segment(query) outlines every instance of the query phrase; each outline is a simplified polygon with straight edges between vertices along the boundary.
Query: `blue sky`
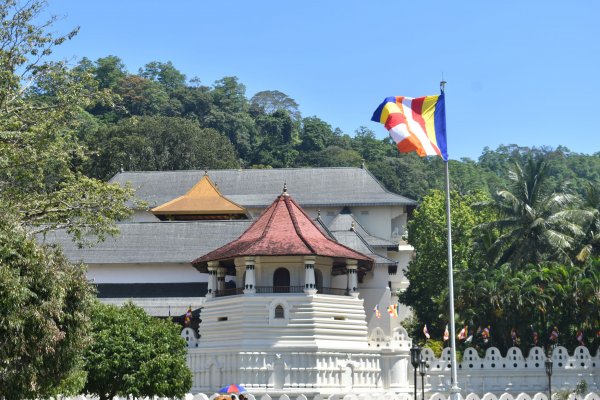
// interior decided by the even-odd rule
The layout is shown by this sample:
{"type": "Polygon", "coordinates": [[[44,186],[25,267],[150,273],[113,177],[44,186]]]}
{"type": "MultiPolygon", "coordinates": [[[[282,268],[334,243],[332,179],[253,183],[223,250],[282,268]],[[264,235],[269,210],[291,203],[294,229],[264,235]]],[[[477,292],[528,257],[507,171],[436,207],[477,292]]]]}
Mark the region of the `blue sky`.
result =
{"type": "Polygon", "coordinates": [[[406,1],[371,2],[356,0],[253,1],[107,0],[100,1],[50,0],[49,12],[66,17],[55,26],[59,33],[80,25],[80,35],[56,49],[55,56],[75,60],[85,56],[94,59],[108,55],[119,55],[132,73],[149,61],[170,61],[189,78],[197,76],[206,86],[225,76],[237,76],[247,88],[247,97],[261,90],[280,90],[298,101],[303,116],[316,116],[352,135],[359,126],[367,126],[382,138],[388,134],[383,126],[370,121],[371,113],[385,97],[400,95],[414,97],[437,94],[442,74],[447,82],[446,93],[449,156],[453,159],[464,157],[477,159],[486,145],[493,149],[502,144],[565,146],[573,151],[590,154],[600,151],[597,95],[600,90],[600,2],[596,1],[406,1]]]}

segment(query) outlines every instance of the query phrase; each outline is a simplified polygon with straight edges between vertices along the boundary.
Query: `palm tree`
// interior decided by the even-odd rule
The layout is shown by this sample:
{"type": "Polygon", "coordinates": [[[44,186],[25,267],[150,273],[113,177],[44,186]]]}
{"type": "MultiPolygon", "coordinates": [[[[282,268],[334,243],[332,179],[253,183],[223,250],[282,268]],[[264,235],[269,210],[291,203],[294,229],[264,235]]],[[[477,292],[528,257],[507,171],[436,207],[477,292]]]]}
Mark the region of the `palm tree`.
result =
{"type": "Polygon", "coordinates": [[[496,211],[498,218],[494,221],[480,225],[483,232],[492,230],[498,233],[497,239],[489,247],[490,255],[496,266],[509,263],[516,267],[528,264],[538,264],[543,261],[550,260],[571,263],[570,255],[577,240],[584,235],[581,225],[585,219],[585,212],[574,208],[577,197],[564,191],[556,192],[551,190],[548,183],[547,155],[538,155],[527,159],[524,166],[515,161],[509,173],[510,186],[508,190],[499,191],[491,202],[486,204],[496,211]]]}
{"type": "Polygon", "coordinates": [[[582,262],[587,260],[593,254],[597,255],[600,254],[600,191],[597,186],[593,185],[592,183],[588,183],[583,201],[583,206],[590,214],[590,222],[586,230],[581,249],[577,255],[577,259],[582,262]]]}

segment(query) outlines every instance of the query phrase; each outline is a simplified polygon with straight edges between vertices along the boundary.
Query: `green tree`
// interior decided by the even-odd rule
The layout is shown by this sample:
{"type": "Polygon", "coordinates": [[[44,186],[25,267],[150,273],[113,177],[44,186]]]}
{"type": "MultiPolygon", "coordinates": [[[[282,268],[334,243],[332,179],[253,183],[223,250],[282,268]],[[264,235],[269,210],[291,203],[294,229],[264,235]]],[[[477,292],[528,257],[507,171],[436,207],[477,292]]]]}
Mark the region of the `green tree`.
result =
{"type": "Polygon", "coordinates": [[[234,147],[227,137],[212,129],[201,128],[195,121],[177,117],[145,116],[125,119],[116,124],[101,127],[95,134],[88,137],[89,147],[95,149],[96,156],[91,157],[85,166],[89,174],[105,179],[111,177],[122,168],[129,170],[150,170],[154,171],[169,170],[235,168],[239,167],[234,147]]]}
{"type": "MultiPolygon", "coordinates": [[[[445,192],[434,190],[422,200],[408,225],[408,243],[415,248],[415,257],[409,264],[405,274],[409,281],[408,289],[400,295],[400,301],[411,307],[419,323],[427,323],[432,333],[440,337],[447,322],[446,292],[447,284],[447,254],[445,192]]],[[[480,193],[461,195],[452,191],[451,198],[453,257],[455,271],[467,270],[470,266],[481,262],[481,254],[479,249],[473,246],[474,228],[490,218],[489,211],[475,209],[474,205],[488,199],[487,195],[480,193]]]]}
{"type": "Polygon", "coordinates": [[[127,75],[121,79],[113,91],[119,95],[122,100],[122,104],[129,115],[154,115],[158,114],[167,115],[176,115],[180,110],[174,110],[169,106],[171,105],[169,96],[165,89],[161,84],[139,76],[133,75],[127,75]]]}
{"type": "Polygon", "coordinates": [[[82,266],[70,264],[59,250],[40,246],[21,227],[9,221],[3,213],[0,217],[0,395],[3,399],[41,398],[59,394],[76,394],[82,388],[85,377],[82,368],[82,355],[89,342],[90,321],[88,317],[95,297],[94,290],[88,282],[82,266]]]}
{"type": "Polygon", "coordinates": [[[85,355],[85,369],[87,373],[87,381],[84,389],[86,393],[96,395],[102,400],[111,399],[116,396],[140,398],[157,396],[182,398],[191,388],[192,376],[186,365],[187,347],[180,335],[180,326],[168,320],[163,320],[151,317],[142,309],[130,303],[120,307],[97,303],[92,314],[92,344],[85,355]]]}
{"type": "Polygon", "coordinates": [[[500,235],[489,249],[496,261],[496,266],[509,262],[518,267],[529,263],[536,264],[548,260],[553,260],[571,263],[571,255],[578,238],[584,235],[581,225],[589,214],[575,208],[576,196],[566,192],[556,192],[547,184],[548,174],[547,156],[529,156],[524,166],[515,162],[509,173],[511,184],[509,190],[499,191],[489,205],[495,208],[499,219],[483,224],[482,229],[486,230],[495,229],[499,231],[500,235]]]}
{"type": "Polygon", "coordinates": [[[385,156],[387,145],[382,141],[377,139],[373,131],[363,126],[355,130],[355,135],[352,141],[352,147],[367,161],[374,161],[381,160],[385,156]]]}
{"type": "MultiPolygon", "coordinates": [[[[93,73],[96,81],[98,82],[101,89],[108,88],[115,88],[121,79],[125,77],[127,73],[125,66],[121,59],[116,56],[110,55],[105,57],[99,58],[95,61],[94,66],[89,66],[87,69],[93,73]]],[[[82,60],[81,66],[90,64],[86,60],[82,60]]]]}
{"type": "Polygon", "coordinates": [[[302,129],[300,133],[300,138],[301,142],[298,149],[305,152],[318,151],[323,150],[334,136],[331,126],[316,116],[312,116],[303,119],[302,129]]]}
{"type": "Polygon", "coordinates": [[[171,61],[165,63],[156,61],[152,61],[139,70],[139,75],[149,80],[158,82],[170,91],[185,86],[186,80],[186,76],[174,67],[171,61]]]}
{"type": "Polygon", "coordinates": [[[0,200],[3,208],[17,217],[19,222],[37,231],[65,228],[80,242],[87,233],[101,237],[105,234],[117,232],[113,220],[127,217],[131,211],[124,203],[132,196],[129,189],[88,178],[78,168],[87,155],[86,149],[77,138],[76,133],[85,119],[83,109],[98,102],[112,100],[105,91],[98,91],[96,82],[90,74],[77,69],[69,70],[64,64],[45,60],[55,46],[75,36],[76,30],[61,37],[47,32],[55,18],[38,25],[45,2],[34,0],[23,4],[13,1],[0,2],[0,14],[2,21],[0,28],[0,88],[0,200]]]}
{"type": "Polygon", "coordinates": [[[286,110],[294,121],[298,121],[301,119],[301,115],[298,104],[295,100],[284,93],[277,90],[269,90],[258,92],[250,99],[250,106],[256,106],[262,110],[265,114],[271,114],[278,110],[286,110]]]}
{"type": "Polygon", "coordinates": [[[585,230],[585,236],[582,241],[577,257],[578,261],[585,261],[591,257],[600,257],[600,191],[596,185],[588,182],[585,195],[583,199],[583,208],[589,211],[590,219],[586,229],[585,230]]]}

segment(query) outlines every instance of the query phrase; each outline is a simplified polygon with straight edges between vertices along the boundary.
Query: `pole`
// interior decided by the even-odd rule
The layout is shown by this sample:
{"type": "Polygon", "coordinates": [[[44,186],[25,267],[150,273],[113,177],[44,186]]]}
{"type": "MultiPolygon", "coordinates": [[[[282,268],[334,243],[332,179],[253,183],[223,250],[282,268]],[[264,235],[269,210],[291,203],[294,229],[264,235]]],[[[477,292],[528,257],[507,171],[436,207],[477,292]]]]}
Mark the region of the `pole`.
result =
{"type": "Polygon", "coordinates": [[[424,387],[425,387],[424,384],[424,374],[421,374],[421,386],[422,396],[421,400],[425,400],[424,387]]]}
{"type": "Polygon", "coordinates": [[[446,159],[445,164],[446,192],[446,207],[447,229],[447,242],[448,264],[449,305],[450,323],[451,364],[451,380],[452,386],[450,390],[452,400],[458,400],[460,391],[457,378],[456,351],[455,335],[454,306],[453,277],[452,248],[451,233],[450,195],[448,162],[446,159]]]}
{"type": "Polygon", "coordinates": [[[551,400],[552,399],[551,382],[551,375],[548,375],[548,391],[549,395],[548,400],[551,400]]]}
{"type": "Polygon", "coordinates": [[[414,372],[414,400],[417,400],[417,368],[415,367],[413,368],[414,372]]]}

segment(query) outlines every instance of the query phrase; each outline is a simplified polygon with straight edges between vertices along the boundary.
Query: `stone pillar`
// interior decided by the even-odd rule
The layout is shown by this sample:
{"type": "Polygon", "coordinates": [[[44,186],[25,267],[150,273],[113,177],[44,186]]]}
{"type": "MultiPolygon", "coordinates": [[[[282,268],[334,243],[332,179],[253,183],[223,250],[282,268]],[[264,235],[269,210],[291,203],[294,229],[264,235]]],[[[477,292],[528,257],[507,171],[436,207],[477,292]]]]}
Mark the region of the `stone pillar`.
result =
{"type": "Polygon", "coordinates": [[[252,294],[256,293],[255,269],[255,261],[254,257],[245,257],[245,271],[246,269],[244,288],[244,294],[252,294]]]}
{"type": "Polygon", "coordinates": [[[357,260],[347,259],[346,261],[346,265],[348,280],[348,290],[350,295],[356,298],[359,294],[358,289],[357,264],[357,260]]]}
{"type": "Polygon", "coordinates": [[[317,293],[317,291],[314,267],[315,269],[315,256],[304,256],[305,276],[305,280],[304,293],[307,294],[313,295],[317,293]]]}
{"type": "Polygon", "coordinates": [[[208,282],[208,292],[206,296],[207,298],[211,298],[215,296],[215,293],[217,289],[217,269],[219,264],[218,261],[209,261],[208,264],[208,275],[209,273],[208,282]]]}
{"type": "Polygon", "coordinates": [[[226,268],[224,267],[218,267],[217,270],[217,291],[221,292],[224,291],[225,287],[225,282],[226,268]]]}

